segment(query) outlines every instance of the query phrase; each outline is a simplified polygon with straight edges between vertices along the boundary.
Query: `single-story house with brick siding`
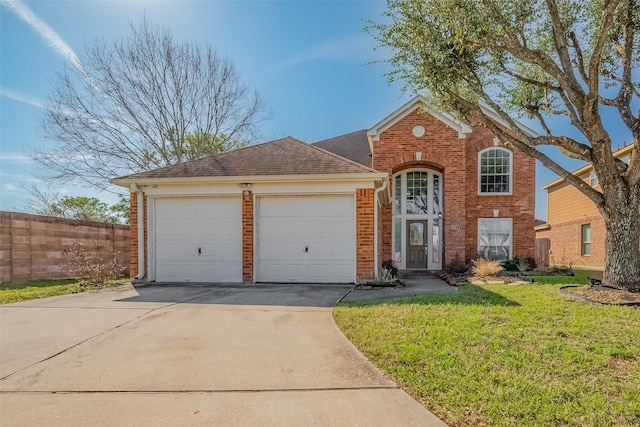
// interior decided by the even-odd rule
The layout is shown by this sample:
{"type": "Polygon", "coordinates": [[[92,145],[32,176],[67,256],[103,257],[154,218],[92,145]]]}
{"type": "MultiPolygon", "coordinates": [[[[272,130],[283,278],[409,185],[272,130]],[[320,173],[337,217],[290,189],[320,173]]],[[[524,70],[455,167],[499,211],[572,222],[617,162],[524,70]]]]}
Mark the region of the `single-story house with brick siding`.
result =
{"type": "Polygon", "coordinates": [[[117,178],[111,182],[131,189],[131,275],[138,280],[164,282],[231,282],[346,283],[377,277],[383,261],[394,260],[400,269],[442,270],[449,263],[477,258],[478,254],[495,259],[507,259],[517,255],[534,256],[534,222],[535,161],[521,153],[507,149],[486,128],[473,128],[448,114],[434,111],[418,96],[370,128],[311,144],[289,137],[167,167],[117,178]]]}

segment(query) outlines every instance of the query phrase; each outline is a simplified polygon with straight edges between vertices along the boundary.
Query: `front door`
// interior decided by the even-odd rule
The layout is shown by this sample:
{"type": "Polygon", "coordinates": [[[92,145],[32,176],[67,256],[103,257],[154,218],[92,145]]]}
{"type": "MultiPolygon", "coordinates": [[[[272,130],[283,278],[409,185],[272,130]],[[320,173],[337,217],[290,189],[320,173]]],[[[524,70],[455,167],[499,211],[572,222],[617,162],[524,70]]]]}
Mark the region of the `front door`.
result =
{"type": "Polygon", "coordinates": [[[428,243],[427,236],[427,220],[409,220],[407,223],[407,253],[406,268],[427,268],[427,257],[426,251],[428,243]]]}

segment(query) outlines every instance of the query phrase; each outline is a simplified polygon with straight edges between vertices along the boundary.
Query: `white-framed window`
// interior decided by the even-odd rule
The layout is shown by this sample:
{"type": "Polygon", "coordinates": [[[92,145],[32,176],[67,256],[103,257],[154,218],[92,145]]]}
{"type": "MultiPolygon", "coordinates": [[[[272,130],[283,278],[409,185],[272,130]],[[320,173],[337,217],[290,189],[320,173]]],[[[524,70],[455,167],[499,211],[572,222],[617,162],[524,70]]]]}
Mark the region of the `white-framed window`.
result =
{"type": "Polygon", "coordinates": [[[581,256],[591,256],[591,224],[583,224],[581,227],[581,256]]]}
{"type": "Polygon", "coordinates": [[[591,187],[595,187],[594,188],[598,186],[598,178],[595,172],[593,171],[591,171],[589,177],[589,182],[591,187]]]}
{"type": "Polygon", "coordinates": [[[512,218],[478,218],[478,254],[483,257],[490,260],[496,260],[505,261],[512,258],[513,236],[513,223],[512,218]]]}
{"type": "Polygon", "coordinates": [[[511,151],[500,147],[490,147],[479,152],[478,159],[478,194],[483,195],[489,194],[493,195],[500,194],[508,195],[512,194],[513,164],[513,157],[511,151]]]}
{"type": "Polygon", "coordinates": [[[393,185],[392,192],[393,196],[392,259],[398,263],[399,268],[406,268],[407,246],[410,235],[410,221],[424,221],[426,225],[426,239],[425,243],[428,269],[438,270],[442,268],[442,221],[443,199],[443,178],[442,173],[426,168],[413,168],[400,171],[392,176],[393,185]]]}

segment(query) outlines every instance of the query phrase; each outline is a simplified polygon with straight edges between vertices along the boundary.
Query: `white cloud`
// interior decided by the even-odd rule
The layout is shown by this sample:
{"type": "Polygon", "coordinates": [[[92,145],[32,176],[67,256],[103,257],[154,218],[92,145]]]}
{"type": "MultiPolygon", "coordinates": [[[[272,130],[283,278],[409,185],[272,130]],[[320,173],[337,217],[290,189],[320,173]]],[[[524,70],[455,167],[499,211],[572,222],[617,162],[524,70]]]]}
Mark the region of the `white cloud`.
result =
{"type": "Polygon", "coordinates": [[[12,183],[3,183],[0,188],[2,188],[2,191],[9,192],[16,192],[20,189],[19,188],[16,184],[12,183]]]}
{"type": "Polygon", "coordinates": [[[83,67],[78,57],[71,47],[46,23],[36,16],[30,8],[19,0],[0,0],[1,4],[10,9],[35,30],[44,40],[52,48],[59,54],[70,61],[74,67],[82,73],[83,67]]]}
{"type": "Polygon", "coordinates": [[[303,63],[324,59],[335,59],[340,60],[351,59],[358,56],[358,51],[371,51],[370,41],[362,37],[358,37],[353,39],[341,40],[335,40],[327,42],[321,45],[318,45],[285,59],[270,69],[270,73],[274,74],[303,63]]]}
{"type": "Polygon", "coordinates": [[[5,88],[0,86],[0,96],[2,96],[20,102],[41,108],[44,108],[44,103],[40,100],[33,96],[21,93],[20,92],[5,88]]]}
{"type": "MultiPolygon", "coordinates": [[[[30,158],[22,154],[16,153],[0,153],[0,161],[12,161],[17,162],[28,161],[32,160],[30,158]]],[[[1,175],[5,175],[3,172],[1,175]]]]}

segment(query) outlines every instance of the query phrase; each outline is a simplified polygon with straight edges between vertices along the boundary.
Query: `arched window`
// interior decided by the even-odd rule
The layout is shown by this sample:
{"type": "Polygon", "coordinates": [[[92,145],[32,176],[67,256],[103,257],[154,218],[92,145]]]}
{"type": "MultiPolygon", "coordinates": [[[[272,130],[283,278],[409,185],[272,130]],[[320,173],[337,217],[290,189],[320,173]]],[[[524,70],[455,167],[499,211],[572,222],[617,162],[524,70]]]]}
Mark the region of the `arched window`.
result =
{"type": "Polygon", "coordinates": [[[479,154],[479,169],[478,194],[512,194],[512,154],[509,150],[498,147],[493,147],[481,151],[479,154]]]}

